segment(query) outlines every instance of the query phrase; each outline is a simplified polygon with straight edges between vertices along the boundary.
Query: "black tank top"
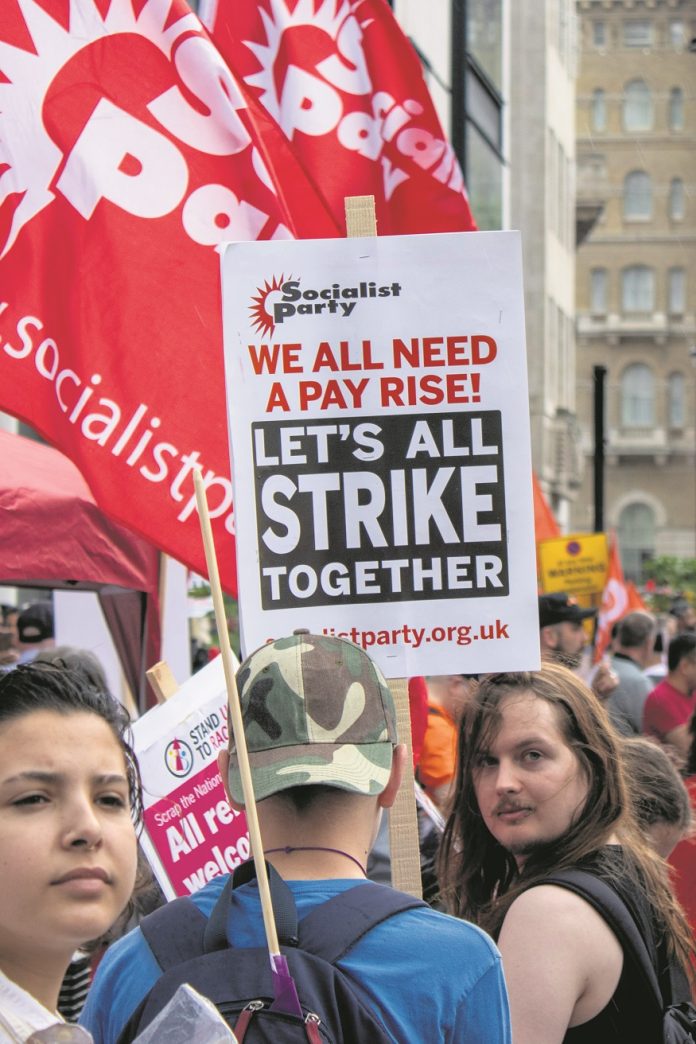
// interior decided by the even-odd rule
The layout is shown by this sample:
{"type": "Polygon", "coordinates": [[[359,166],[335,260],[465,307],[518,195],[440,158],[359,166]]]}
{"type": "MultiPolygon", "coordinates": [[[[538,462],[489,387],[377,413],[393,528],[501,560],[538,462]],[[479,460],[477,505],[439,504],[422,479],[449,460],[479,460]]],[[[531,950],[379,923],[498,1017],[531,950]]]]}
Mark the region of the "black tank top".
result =
{"type": "MultiPolygon", "coordinates": [[[[621,976],[615,992],[606,1007],[593,1018],[566,1031],[563,1044],[625,1044],[629,1041],[639,1041],[643,1044],[662,1044],[663,1038],[661,1020],[653,995],[646,995],[644,981],[630,960],[624,960],[621,976]]],[[[626,878],[624,857],[619,846],[607,846],[590,859],[582,862],[577,868],[594,874],[614,889],[640,924],[650,923],[652,913],[647,901],[626,878]]]]}

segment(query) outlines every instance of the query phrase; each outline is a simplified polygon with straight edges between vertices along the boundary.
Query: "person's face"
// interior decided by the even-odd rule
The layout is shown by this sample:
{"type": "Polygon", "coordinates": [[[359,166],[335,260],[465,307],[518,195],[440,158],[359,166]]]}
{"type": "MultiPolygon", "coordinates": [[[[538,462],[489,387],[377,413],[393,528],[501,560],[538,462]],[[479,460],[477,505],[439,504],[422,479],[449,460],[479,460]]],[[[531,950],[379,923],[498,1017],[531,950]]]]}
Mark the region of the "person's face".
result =
{"type": "Polygon", "coordinates": [[[53,953],[69,956],[80,945],[99,936],[111,926],[128,901],[134,885],[136,866],[136,837],[130,814],[128,785],[124,755],[108,724],[89,711],[63,714],[42,709],[0,724],[0,967],[27,956],[53,953]]]}
{"type": "Polygon", "coordinates": [[[500,706],[502,722],[488,749],[480,751],[474,771],[474,788],[480,812],[487,828],[496,840],[514,856],[520,867],[535,847],[556,839],[566,832],[582,809],[589,790],[587,778],[576,755],[566,742],[560,730],[555,707],[529,692],[505,697],[500,706]]]}
{"type": "Polygon", "coordinates": [[[571,669],[578,667],[581,661],[582,655],[586,642],[585,630],[582,622],[564,621],[556,625],[558,642],[556,651],[559,661],[571,669]]]}

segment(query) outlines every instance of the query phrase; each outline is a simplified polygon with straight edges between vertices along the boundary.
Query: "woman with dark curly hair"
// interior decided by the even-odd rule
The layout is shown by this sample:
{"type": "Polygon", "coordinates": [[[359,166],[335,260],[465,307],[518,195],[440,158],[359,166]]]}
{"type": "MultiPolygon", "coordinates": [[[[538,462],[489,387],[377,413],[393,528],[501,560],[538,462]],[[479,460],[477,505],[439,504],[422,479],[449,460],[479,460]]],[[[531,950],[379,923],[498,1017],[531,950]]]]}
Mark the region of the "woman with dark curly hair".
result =
{"type": "Polygon", "coordinates": [[[141,787],[136,761],[127,739],[128,715],[117,701],[86,683],[82,675],[47,663],[20,666],[0,678],[0,1039],[24,1042],[33,1031],[62,1022],[56,1010],[60,985],[75,949],[104,933],[127,905],[135,884],[137,849],[135,825],[141,814],[141,787]]]}

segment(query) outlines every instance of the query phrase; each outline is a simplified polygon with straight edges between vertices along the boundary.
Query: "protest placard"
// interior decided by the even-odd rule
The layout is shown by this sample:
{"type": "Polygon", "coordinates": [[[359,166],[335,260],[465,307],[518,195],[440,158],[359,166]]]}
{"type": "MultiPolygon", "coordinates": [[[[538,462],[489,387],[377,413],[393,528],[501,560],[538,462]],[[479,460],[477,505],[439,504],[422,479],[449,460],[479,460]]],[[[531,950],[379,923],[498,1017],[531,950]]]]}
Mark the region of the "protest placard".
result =
{"type": "Polygon", "coordinates": [[[531,469],[520,245],[518,233],[468,233],[322,241],[226,244],[222,258],[223,314],[227,394],[233,471],[242,641],[244,652],[299,627],[349,637],[368,650],[389,677],[457,671],[473,672],[535,667],[539,659],[531,469]]]}
{"type": "Polygon", "coordinates": [[[562,591],[577,595],[597,594],[603,591],[606,582],[608,565],[608,551],[606,533],[586,533],[546,539],[539,542],[538,551],[541,590],[548,593],[562,591]]]}
{"type": "Polygon", "coordinates": [[[133,724],[134,747],[140,764],[144,795],[144,827],[141,844],[155,875],[167,898],[194,893],[214,877],[231,871],[251,856],[245,816],[229,807],[216,762],[218,752],[228,745],[227,694],[221,657],[217,658],[184,683],[166,702],[150,710],[133,724]]]}

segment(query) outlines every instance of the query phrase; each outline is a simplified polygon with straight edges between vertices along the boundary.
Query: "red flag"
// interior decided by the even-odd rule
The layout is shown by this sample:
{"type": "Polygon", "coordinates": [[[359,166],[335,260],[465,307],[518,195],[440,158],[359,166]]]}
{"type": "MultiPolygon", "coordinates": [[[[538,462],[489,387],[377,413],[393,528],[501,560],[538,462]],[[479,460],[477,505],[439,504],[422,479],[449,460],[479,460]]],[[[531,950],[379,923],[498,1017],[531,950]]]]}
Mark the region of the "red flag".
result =
{"type": "Polygon", "coordinates": [[[544,539],[548,539],[560,536],[560,529],[542,490],[536,474],[532,472],[533,501],[535,530],[535,538],[537,542],[544,539]]]}
{"type": "Polygon", "coordinates": [[[298,169],[285,170],[274,136],[269,139],[266,159],[283,194],[292,193],[293,213],[302,237],[314,237],[312,209],[318,196],[342,235],[344,228],[344,197],[371,193],[375,198],[379,234],[423,233],[474,229],[461,171],[453,149],[446,140],[425,83],[421,63],[385,0],[209,0],[205,17],[213,39],[245,91],[250,105],[260,107],[271,117],[273,133],[279,128],[316,194],[314,199],[295,191],[298,169]]]}
{"type": "Polygon", "coordinates": [[[235,79],[184,0],[4,0],[0,7],[0,408],[29,422],[79,466],[101,508],[201,574],[205,569],[191,477],[200,465],[208,492],[224,588],[235,592],[234,529],[226,421],[217,245],[224,239],[266,239],[343,234],[333,207],[338,194],[366,191],[364,177],[351,178],[346,164],[316,168],[329,155],[325,148],[299,162],[301,133],[291,99],[312,76],[326,82],[325,101],[338,97],[349,124],[338,120],[341,138],[353,126],[353,147],[337,146],[333,151],[379,173],[386,188],[381,204],[382,231],[465,229],[465,202],[450,153],[427,120],[422,77],[411,87],[402,80],[388,91],[376,77],[368,95],[361,78],[358,98],[367,105],[386,143],[378,160],[365,160],[357,149],[365,118],[347,104],[359,87],[355,74],[377,58],[390,69],[402,59],[374,49],[400,44],[389,19],[375,4],[375,29],[365,22],[366,5],[335,1],[296,5],[315,12],[316,26],[293,24],[285,33],[276,28],[286,4],[273,0],[261,22],[261,5],[235,3],[239,51],[251,76],[260,73],[270,41],[252,35],[251,10],[282,55],[300,37],[308,55],[284,66],[293,91],[282,94],[283,136],[264,102],[271,89],[235,79]],[[270,171],[289,182],[278,188],[270,171]],[[431,182],[437,193],[422,192],[431,182]]]}
{"type": "Polygon", "coordinates": [[[608,646],[611,639],[611,632],[613,624],[635,608],[644,608],[640,597],[633,586],[625,581],[621,564],[617,542],[614,533],[610,537],[609,560],[606,580],[599,612],[595,643],[594,662],[599,662],[608,646]],[[635,596],[641,604],[635,605],[635,596]],[[635,595],[631,594],[631,587],[635,595]]]}

